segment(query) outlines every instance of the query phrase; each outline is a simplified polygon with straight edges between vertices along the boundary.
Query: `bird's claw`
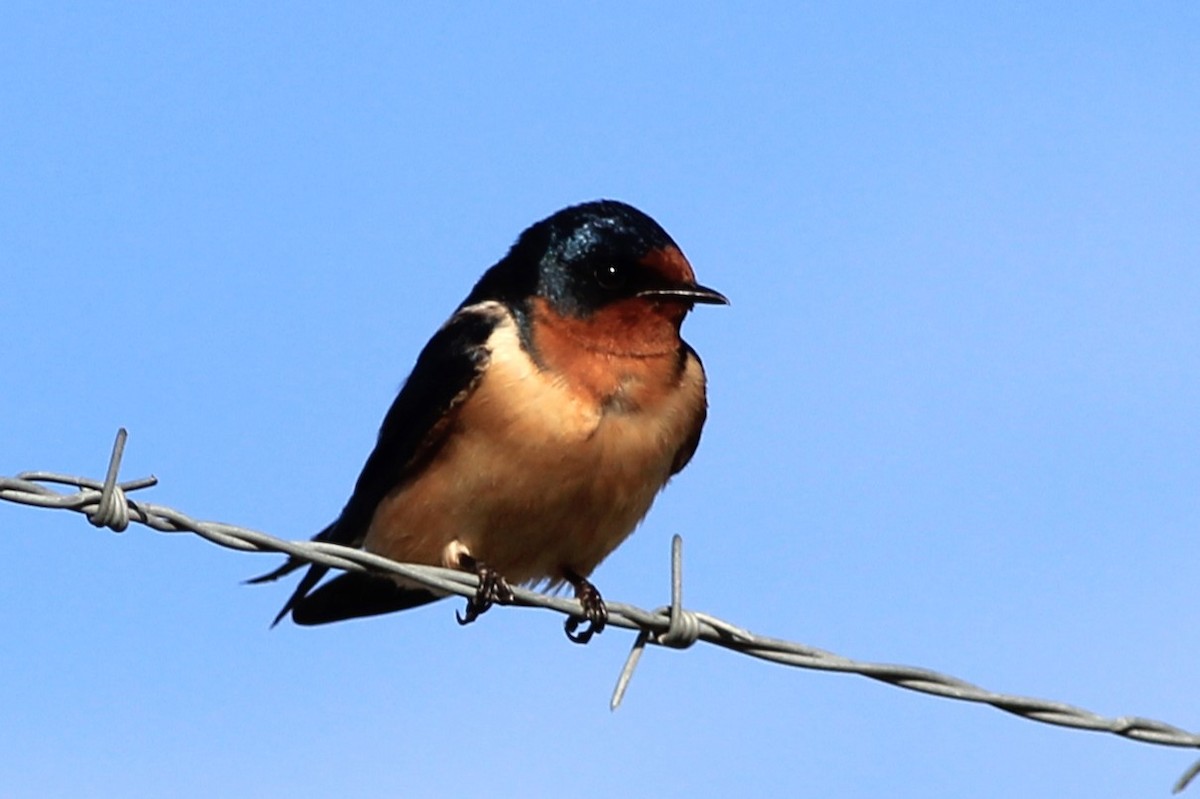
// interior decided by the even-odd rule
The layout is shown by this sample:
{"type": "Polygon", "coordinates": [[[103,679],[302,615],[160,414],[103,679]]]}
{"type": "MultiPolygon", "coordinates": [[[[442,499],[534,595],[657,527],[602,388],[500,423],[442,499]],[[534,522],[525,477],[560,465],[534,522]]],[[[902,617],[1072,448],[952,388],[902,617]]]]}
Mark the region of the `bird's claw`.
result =
{"type": "Polygon", "coordinates": [[[596,587],[584,578],[569,574],[569,580],[575,588],[576,597],[582,606],[583,611],[582,615],[570,615],[564,625],[565,635],[573,642],[579,644],[587,644],[593,636],[602,632],[608,622],[608,611],[600,593],[596,587]],[[579,629],[586,622],[588,626],[579,629]]]}
{"type": "Polygon", "coordinates": [[[460,625],[470,624],[495,604],[510,604],[514,598],[513,591],[505,579],[497,572],[484,564],[472,560],[469,564],[464,564],[464,568],[468,568],[476,573],[479,579],[479,584],[474,596],[467,600],[465,615],[456,611],[456,619],[460,625]]]}

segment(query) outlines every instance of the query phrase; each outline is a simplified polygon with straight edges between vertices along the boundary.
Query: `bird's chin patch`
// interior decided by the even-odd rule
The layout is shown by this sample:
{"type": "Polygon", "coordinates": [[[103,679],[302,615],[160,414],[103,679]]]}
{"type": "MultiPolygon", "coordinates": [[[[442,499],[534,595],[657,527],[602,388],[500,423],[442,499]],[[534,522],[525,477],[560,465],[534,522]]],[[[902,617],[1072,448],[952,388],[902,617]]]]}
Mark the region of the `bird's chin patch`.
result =
{"type": "Polygon", "coordinates": [[[693,304],[687,301],[656,298],[654,299],[638,298],[649,305],[647,312],[661,317],[672,323],[677,331],[688,312],[692,310],[693,304]]]}
{"type": "Polygon", "coordinates": [[[679,350],[679,328],[689,304],[633,297],[612,302],[583,317],[565,316],[555,312],[544,300],[534,300],[535,345],[549,360],[563,362],[577,360],[580,351],[603,354],[607,356],[639,358],[666,356],[679,350]]]}

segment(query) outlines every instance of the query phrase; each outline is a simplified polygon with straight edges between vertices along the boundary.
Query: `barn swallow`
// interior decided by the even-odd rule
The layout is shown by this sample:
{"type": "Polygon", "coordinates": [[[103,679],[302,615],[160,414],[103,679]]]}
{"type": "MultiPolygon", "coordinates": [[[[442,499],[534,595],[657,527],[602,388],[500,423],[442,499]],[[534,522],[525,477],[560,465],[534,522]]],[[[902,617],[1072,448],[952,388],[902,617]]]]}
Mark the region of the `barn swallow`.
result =
{"type": "MultiPolygon", "coordinates": [[[[356,547],[399,561],[459,569],[478,574],[481,584],[459,621],[467,624],[490,606],[512,600],[510,584],[572,586],[584,612],[566,621],[567,637],[582,644],[604,628],[608,614],[600,594],[586,578],[636,528],[667,481],[686,466],[697,448],[707,409],[704,369],[697,354],[680,336],[681,323],[695,304],[728,304],[724,295],[697,283],[691,266],[671,237],[648,215],[620,201],[597,201],[566,208],[526,229],[502,260],[490,268],[424,349],[385,417],[375,445],[340,516],[312,539],[356,547]]],[[[290,614],[296,624],[312,625],[413,608],[443,597],[429,589],[397,578],[348,572],[318,586],[329,567],[312,564],[274,622],[290,614]]],[[[272,581],[306,564],[291,557],[283,566],[250,582],[272,581]]]]}

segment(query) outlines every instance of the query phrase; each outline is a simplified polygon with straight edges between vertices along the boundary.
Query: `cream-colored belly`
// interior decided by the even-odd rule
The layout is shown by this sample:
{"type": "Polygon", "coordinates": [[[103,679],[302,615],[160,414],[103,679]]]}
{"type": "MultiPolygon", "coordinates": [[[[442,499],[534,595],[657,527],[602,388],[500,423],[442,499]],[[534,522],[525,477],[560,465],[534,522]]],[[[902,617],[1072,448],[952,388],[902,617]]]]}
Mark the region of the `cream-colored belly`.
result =
{"type": "Polygon", "coordinates": [[[463,550],[514,582],[563,581],[565,569],[586,577],[635,528],[670,475],[677,452],[691,434],[704,407],[704,375],[694,357],[668,387],[642,385],[635,376],[629,379],[628,396],[603,406],[550,373],[539,371],[520,347],[512,322],[506,322],[492,335],[490,364],[471,397],[459,408],[455,426],[435,458],[421,474],[388,496],[377,510],[365,542],[366,549],[400,560],[454,566],[463,550]]]}

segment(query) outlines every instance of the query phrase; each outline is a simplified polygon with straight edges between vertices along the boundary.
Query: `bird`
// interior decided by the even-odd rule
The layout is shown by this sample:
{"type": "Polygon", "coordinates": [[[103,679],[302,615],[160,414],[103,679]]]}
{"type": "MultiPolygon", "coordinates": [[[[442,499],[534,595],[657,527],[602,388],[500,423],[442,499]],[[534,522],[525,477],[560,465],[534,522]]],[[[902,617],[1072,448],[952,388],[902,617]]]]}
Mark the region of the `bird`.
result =
{"type": "MultiPolygon", "coordinates": [[[[359,548],[398,561],[458,569],[479,575],[479,588],[457,620],[468,624],[493,605],[512,602],[512,584],[558,590],[570,584],[583,611],[564,623],[568,639],[583,644],[604,629],[609,614],[599,591],[588,579],[596,567],[638,527],[658,493],[694,456],[707,415],[706,374],[698,354],[680,336],[681,323],[696,304],[729,304],[724,294],[697,283],[692,266],[668,233],[647,214],[622,201],[598,200],[564,208],[525,229],[502,259],[487,270],[447,321],[426,344],[384,418],[374,446],[340,515],[312,539],[359,548]]],[[[321,584],[330,567],[310,564],[272,626],[289,615],[299,625],[314,625],[414,608],[444,596],[398,577],[350,571],[321,584]]],[[[272,582],[308,563],[292,556],[281,567],[248,582],[272,582]]]]}

